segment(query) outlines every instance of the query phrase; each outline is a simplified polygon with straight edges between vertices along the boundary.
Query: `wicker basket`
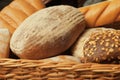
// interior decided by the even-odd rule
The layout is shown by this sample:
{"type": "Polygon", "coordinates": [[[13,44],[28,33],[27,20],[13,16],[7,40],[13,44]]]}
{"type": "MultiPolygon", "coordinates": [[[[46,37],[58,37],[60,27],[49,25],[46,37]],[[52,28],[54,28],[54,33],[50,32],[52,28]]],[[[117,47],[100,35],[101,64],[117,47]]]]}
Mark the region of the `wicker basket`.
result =
{"type": "MultiPolygon", "coordinates": [[[[66,60],[64,61],[57,62],[50,60],[44,59],[46,60],[33,60],[15,59],[0,59],[0,80],[120,80],[120,65],[112,64],[105,64],[87,63],[82,63],[71,61],[66,60]]],[[[13,0],[0,0],[0,9],[1,9],[12,1],[13,0]]]]}
{"type": "Polygon", "coordinates": [[[18,59],[20,60],[10,59],[0,59],[0,80],[120,80],[120,65],[106,64],[102,64],[88,63],[84,63],[84,64],[72,61],[64,61],[58,62],[47,60],[26,60],[18,59]]]}

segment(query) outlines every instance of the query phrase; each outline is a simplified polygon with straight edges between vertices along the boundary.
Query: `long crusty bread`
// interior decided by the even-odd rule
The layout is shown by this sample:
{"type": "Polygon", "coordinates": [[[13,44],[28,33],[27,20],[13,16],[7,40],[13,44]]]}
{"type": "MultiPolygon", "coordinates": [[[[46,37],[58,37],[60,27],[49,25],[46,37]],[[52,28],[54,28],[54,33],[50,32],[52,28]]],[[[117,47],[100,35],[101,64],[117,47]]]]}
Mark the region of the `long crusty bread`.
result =
{"type": "Polygon", "coordinates": [[[99,3],[83,7],[79,8],[79,9],[85,16],[85,18],[89,27],[93,27],[102,26],[108,24],[109,24],[120,21],[120,0],[109,0],[107,1],[106,1],[99,3]]]}
{"type": "Polygon", "coordinates": [[[9,5],[4,8],[3,9],[0,13],[0,27],[5,27],[9,29],[12,34],[16,28],[29,16],[35,12],[45,7],[41,0],[15,0],[13,1],[9,4],[9,5]]]}

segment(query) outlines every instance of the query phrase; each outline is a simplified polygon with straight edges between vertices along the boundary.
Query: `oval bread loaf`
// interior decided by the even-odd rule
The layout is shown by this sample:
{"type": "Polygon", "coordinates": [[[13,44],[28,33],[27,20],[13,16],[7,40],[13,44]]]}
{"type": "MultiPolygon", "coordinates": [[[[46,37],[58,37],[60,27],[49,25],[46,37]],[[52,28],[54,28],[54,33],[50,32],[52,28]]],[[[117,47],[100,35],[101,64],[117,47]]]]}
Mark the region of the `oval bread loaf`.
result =
{"type": "Polygon", "coordinates": [[[116,59],[120,59],[120,31],[118,30],[113,29],[109,28],[91,28],[93,29],[89,29],[84,32],[86,33],[83,33],[83,34],[75,44],[72,49],[72,52],[74,56],[78,57],[84,62],[101,62],[101,63],[103,62],[104,64],[104,61],[109,62],[115,59],[116,61],[116,59]]]}
{"type": "Polygon", "coordinates": [[[0,58],[8,58],[9,57],[9,53],[10,47],[9,46],[10,42],[10,38],[11,36],[9,30],[5,28],[0,28],[0,58]]]}
{"type": "Polygon", "coordinates": [[[78,9],[71,6],[68,6],[62,5],[60,6],[55,6],[43,9],[42,10],[37,12],[31,16],[26,19],[19,27],[15,32],[12,37],[11,39],[10,46],[13,52],[21,58],[32,59],[39,59],[48,57],[59,54],[61,53],[67,49],[73,44],[80,34],[81,33],[82,33],[85,27],[85,21],[83,16],[79,11],[78,9]]]}

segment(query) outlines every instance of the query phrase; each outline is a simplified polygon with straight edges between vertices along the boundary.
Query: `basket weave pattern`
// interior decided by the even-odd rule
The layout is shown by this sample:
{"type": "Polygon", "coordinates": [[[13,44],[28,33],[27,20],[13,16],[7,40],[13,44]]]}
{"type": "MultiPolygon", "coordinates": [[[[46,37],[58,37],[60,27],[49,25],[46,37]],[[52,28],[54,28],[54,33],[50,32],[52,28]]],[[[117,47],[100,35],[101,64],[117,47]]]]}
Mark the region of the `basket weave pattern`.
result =
{"type": "MultiPolygon", "coordinates": [[[[109,64],[105,64],[87,63],[83,64],[81,63],[70,61],[66,60],[66,61],[57,62],[49,60],[26,60],[18,59],[20,60],[14,59],[0,59],[0,80],[120,80],[120,65],[109,64]]],[[[5,5],[9,4],[12,0],[0,0],[0,9],[2,9],[5,5]]],[[[116,25],[120,25],[120,24],[118,24],[116,25]]]]}
{"type": "Polygon", "coordinates": [[[99,64],[91,63],[81,64],[77,62],[65,61],[60,62],[56,62],[48,60],[24,60],[6,59],[1,59],[0,62],[0,80],[120,80],[120,65],[106,64],[99,64]]]}

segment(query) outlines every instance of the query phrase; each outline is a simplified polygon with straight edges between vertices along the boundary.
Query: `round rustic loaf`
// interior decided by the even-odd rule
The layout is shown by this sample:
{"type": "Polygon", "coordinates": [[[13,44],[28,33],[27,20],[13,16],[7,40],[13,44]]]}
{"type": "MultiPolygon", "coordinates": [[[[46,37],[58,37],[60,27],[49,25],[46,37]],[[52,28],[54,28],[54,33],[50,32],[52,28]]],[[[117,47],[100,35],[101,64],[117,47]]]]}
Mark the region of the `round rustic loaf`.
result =
{"type": "Polygon", "coordinates": [[[72,50],[73,55],[80,58],[82,61],[83,62],[97,62],[104,63],[104,61],[108,62],[112,61],[113,62],[112,60],[120,59],[120,30],[117,30],[109,28],[94,28],[86,30],[83,34],[78,40],[73,47],[72,50]]]}
{"type": "Polygon", "coordinates": [[[59,5],[61,6],[55,6],[46,8],[39,11],[27,18],[17,29],[12,36],[10,44],[11,50],[17,55],[21,58],[30,59],[39,59],[48,57],[56,55],[61,53],[67,49],[75,42],[78,37],[83,31],[85,27],[85,23],[84,16],[80,13],[78,9],[71,6],[63,5],[59,5]]]}

